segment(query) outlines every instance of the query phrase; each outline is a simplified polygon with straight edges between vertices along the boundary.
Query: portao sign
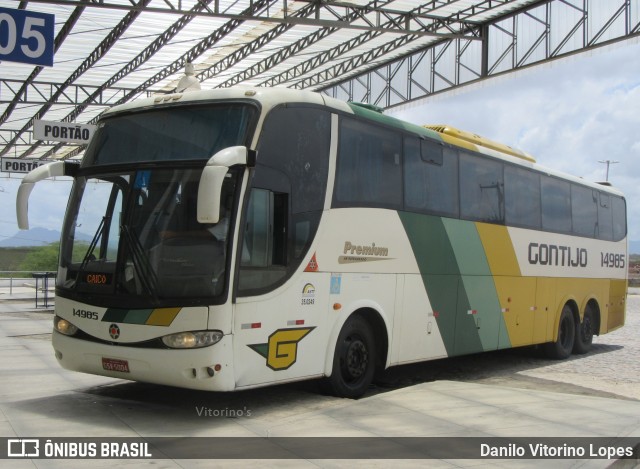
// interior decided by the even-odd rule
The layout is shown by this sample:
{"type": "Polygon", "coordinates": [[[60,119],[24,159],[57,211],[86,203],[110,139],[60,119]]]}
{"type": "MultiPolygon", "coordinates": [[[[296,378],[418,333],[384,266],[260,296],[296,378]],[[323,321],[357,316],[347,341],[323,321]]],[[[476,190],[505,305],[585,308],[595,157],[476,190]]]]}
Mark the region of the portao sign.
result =
{"type": "Polygon", "coordinates": [[[34,138],[38,140],[63,142],[83,144],[87,144],[96,129],[96,125],[86,124],[78,124],[65,122],[61,122],[38,120],[34,120],[34,138]]]}
{"type": "Polygon", "coordinates": [[[4,156],[1,160],[1,165],[0,170],[3,172],[24,173],[28,173],[32,170],[40,166],[47,164],[52,160],[25,159],[13,158],[4,158],[4,156]]]}

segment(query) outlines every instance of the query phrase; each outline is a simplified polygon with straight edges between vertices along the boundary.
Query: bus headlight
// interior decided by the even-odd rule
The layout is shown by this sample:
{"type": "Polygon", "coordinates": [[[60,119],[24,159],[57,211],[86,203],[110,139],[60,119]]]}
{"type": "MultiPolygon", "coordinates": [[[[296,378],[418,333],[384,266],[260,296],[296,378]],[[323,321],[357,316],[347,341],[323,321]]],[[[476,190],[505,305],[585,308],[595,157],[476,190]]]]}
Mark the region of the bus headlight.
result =
{"type": "Polygon", "coordinates": [[[78,330],[76,326],[72,324],[68,321],[58,316],[54,316],[54,329],[58,332],[65,335],[69,336],[73,336],[78,330]]]}
{"type": "Polygon", "coordinates": [[[162,337],[162,342],[168,347],[181,349],[206,347],[214,344],[220,341],[223,336],[223,332],[216,330],[206,331],[183,332],[162,337]]]}

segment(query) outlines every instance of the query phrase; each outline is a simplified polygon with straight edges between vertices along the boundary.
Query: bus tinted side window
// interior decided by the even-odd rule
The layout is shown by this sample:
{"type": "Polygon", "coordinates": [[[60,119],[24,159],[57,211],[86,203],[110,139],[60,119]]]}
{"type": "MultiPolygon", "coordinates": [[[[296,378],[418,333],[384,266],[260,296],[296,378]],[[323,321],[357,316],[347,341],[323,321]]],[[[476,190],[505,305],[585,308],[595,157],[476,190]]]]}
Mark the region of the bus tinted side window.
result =
{"type": "Polygon", "coordinates": [[[589,237],[596,237],[598,234],[597,226],[598,220],[598,194],[593,189],[572,184],[571,191],[572,223],[574,234],[589,237]]]}
{"type": "Polygon", "coordinates": [[[404,149],[405,209],[412,211],[439,214],[456,218],[459,214],[458,191],[458,163],[457,152],[435,142],[413,138],[405,138],[404,149]]]}
{"type": "Polygon", "coordinates": [[[254,295],[267,292],[283,283],[300,264],[312,242],[323,210],[327,183],[330,140],[330,114],[323,109],[292,105],[271,110],[263,127],[257,151],[257,162],[250,190],[244,225],[241,230],[240,269],[238,280],[239,295],[254,295]]]}
{"type": "Polygon", "coordinates": [[[613,240],[616,241],[622,240],[626,235],[627,231],[626,218],[626,204],[624,199],[616,196],[611,196],[612,205],[613,225],[613,240]]]}
{"type": "Polygon", "coordinates": [[[334,199],[333,205],[338,207],[357,206],[402,208],[402,169],[401,165],[402,139],[401,134],[385,128],[342,116],[340,120],[340,135],[334,199]]]}
{"type": "Polygon", "coordinates": [[[504,223],[504,198],[503,165],[499,162],[477,157],[468,153],[460,152],[460,202],[461,218],[494,223],[504,223]]]}
{"type": "Polygon", "coordinates": [[[598,220],[597,224],[598,230],[598,238],[606,240],[613,240],[613,224],[611,202],[611,198],[608,194],[598,193],[599,201],[597,213],[598,220]]]}
{"type": "Polygon", "coordinates": [[[571,204],[570,185],[568,182],[549,177],[543,176],[541,184],[542,222],[542,229],[550,231],[555,231],[567,233],[571,232],[571,204]]]}
{"type": "Polygon", "coordinates": [[[510,166],[505,166],[505,198],[506,224],[536,229],[540,229],[541,223],[540,188],[540,177],[537,173],[521,168],[510,166]]]}

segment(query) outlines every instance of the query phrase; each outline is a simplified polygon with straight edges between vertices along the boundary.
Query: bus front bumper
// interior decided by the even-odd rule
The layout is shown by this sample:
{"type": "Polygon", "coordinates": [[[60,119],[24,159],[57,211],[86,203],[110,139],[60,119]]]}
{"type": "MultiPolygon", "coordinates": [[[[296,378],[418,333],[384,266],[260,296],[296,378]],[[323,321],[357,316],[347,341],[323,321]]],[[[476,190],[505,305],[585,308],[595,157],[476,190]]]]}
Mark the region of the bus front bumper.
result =
{"type": "Polygon", "coordinates": [[[217,343],[211,346],[195,349],[160,349],[129,347],[122,345],[115,346],[97,343],[66,336],[54,330],[52,338],[52,342],[56,357],[62,367],[69,370],[122,379],[201,390],[218,391],[231,391],[235,389],[235,382],[232,364],[232,335],[226,335],[217,343]]]}

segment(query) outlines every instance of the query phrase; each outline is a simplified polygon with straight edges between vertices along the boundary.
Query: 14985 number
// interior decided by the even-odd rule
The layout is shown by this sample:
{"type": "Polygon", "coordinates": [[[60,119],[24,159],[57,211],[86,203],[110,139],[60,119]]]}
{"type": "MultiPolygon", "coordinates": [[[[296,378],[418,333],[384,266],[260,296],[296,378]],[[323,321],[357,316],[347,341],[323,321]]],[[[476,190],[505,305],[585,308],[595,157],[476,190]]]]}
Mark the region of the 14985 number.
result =
{"type": "Polygon", "coordinates": [[[607,253],[601,252],[601,266],[611,268],[625,268],[626,264],[626,255],[622,254],[607,253]]]}

